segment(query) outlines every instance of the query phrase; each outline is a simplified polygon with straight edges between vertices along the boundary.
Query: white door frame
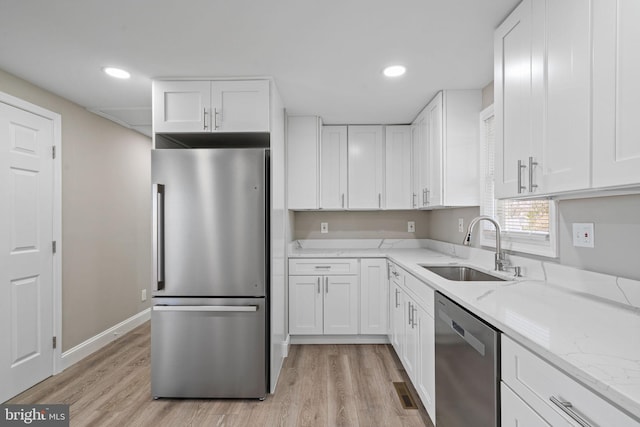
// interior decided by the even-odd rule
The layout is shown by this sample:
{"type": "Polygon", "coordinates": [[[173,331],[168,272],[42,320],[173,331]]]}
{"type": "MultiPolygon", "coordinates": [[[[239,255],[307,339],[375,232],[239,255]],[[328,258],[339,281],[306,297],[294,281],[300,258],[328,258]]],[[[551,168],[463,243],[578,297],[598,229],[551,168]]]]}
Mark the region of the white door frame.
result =
{"type": "Polygon", "coordinates": [[[57,345],[53,352],[52,371],[54,375],[62,371],[63,367],[62,362],[62,282],[62,232],[61,195],[61,164],[62,150],[61,127],[61,115],[0,91],[0,102],[49,119],[53,122],[53,144],[56,148],[56,154],[53,165],[53,229],[53,239],[56,243],[56,252],[53,256],[52,288],[52,314],[53,333],[57,338],[57,345]]]}

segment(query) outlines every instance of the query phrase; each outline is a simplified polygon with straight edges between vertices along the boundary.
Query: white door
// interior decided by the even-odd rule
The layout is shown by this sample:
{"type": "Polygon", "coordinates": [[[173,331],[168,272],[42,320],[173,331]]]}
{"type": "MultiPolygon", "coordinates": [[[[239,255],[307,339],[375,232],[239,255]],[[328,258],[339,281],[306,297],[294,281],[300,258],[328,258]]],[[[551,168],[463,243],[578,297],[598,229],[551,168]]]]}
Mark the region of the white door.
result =
{"type": "Polygon", "coordinates": [[[383,193],[384,171],[383,132],[381,126],[348,126],[348,205],[350,209],[380,209],[384,206],[383,193]]]}
{"type": "Polygon", "coordinates": [[[53,374],[53,303],[53,258],[52,251],[53,229],[53,190],[54,186],[52,150],[53,140],[53,121],[0,102],[0,225],[0,343],[0,403],[10,398],[53,374]]]}
{"type": "Polygon", "coordinates": [[[385,172],[386,182],[385,189],[386,209],[409,209],[413,208],[412,173],[411,175],[412,158],[411,126],[403,125],[396,126],[386,126],[385,151],[385,172]]]}
{"type": "Polygon", "coordinates": [[[358,334],[358,276],[324,276],[324,335],[340,334],[353,335],[358,334]]]}
{"type": "Polygon", "coordinates": [[[323,209],[345,209],[347,206],[346,191],[347,193],[347,126],[323,126],[320,150],[321,155],[320,159],[320,207],[323,209]]]}
{"type": "Polygon", "coordinates": [[[254,81],[248,80],[246,81],[215,81],[211,82],[212,117],[213,123],[212,127],[213,131],[226,131],[269,132],[269,80],[260,80],[254,81]]]}
{"type": "Polygon", "coordinates": [[[289,328],[291,334],[322,335],[323,331],[323,296],[322,294],[323,276],[289,276],[289,328]]]}

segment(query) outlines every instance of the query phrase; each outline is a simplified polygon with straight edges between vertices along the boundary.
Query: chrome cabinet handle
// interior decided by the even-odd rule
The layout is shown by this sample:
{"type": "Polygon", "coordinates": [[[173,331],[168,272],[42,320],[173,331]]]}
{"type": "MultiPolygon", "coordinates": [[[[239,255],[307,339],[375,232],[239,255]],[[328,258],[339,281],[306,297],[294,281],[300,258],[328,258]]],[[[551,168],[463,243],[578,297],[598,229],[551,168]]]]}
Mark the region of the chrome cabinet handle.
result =
{"type": "Polygon", "coordinates": [[[165,287],[165,253],[164,230],[164,198],[165,186],[162,184],[153,184],[153,214],[152,221],[155,232],[153,238],[152,245],[153,249],[152,260],[154,267],[152,270],[154,287],[155,290],[163,290],[165,287]]]}
{"type": "Polygon", "coordinates": [[[414,208],[417,207],[416,200],[417,195],[416,193],[412,193],[412,204],[414,208]]]}
{"type": "Polygon", "coordinates": [[[330,266],[316,265],[318,266],[313,267],[318,270],[324,270],[329,269],[332,267],[330,266]]]}
{"type": "Polygon", "coordinates": [[[426,191],[427,191],[425,187],[422,191],[422,205],[425,206],[426,206],[426,191]]]}
{"type": "Polygon", "coordinates": [[[378,200],[379,208],[381,208],[381,193],[379,193],[378,196],[378,200]]]}
{"type": "Polygon", "coordinates": [[[321,278],[319,276],[317,279],[317,291],[319,295],[321,292],[320,286],[320,282],[321,278]]]}
{"type": "Polygon", "coordinates": [[[414,307],[412,307],[412,330],[417,324],[415,318],[416,317],[415,315],[417,311],[418,310],[414,307]]]}
{"type": "Polygon", "coordinates": [[[345,196],[343,192],[341,195],[341,205],[343,209],[345,206],[345,196]]]}
{"type": "Polygon", "coordinates": [[[395,291],[395,306],[396,308],[399,307],[398,299],[398,295],[400,291],[397,288],[395,291]]]}
{"type": "Polygon", "coordinates": [[[429,200],[430,196],[430,191],[427,187],[426,189],[426,205],[429,205],[430,204],[429,200]]]}
{"type": "Polygon", "coordinates": [[[522,169],[527,167],[525,166],[527,165],[523,165],[521,160],[517,160],[517,180],[518,194],[521,194],[526,188],[526,187],[522,185],[522,169]]]}
{"type": "Polygon", "coordinates": [[[593,425],[588,422],[574,411],[571,402],[561,400],[555,397],[556,396],[552,396],[548,399],[553,403],[566,414],[579,424],[580,426],[585,427],[593,427],[593,425]]]}
{"type": "Polygon", "coordinates": [[[534,172],[533,167],[538,165],[538,162],[534,161],[534,157],[529,157],[529,192],[533,192],[538,186],[537,184],[533,184],[534,176],[534,172]]]}
{"type": "Polygon", "coordinates": [[[219,112],[218,112],[217,108],[214,108],[214,130],[215,130],[219,129],[218,120],[218,115],[222,114],[219,112]]]}
{"type": "Polygon", "coordinates": [[[207,111],[206,107],[204,108],[203,109],[203,130],[207,130],[208,126],[207,125],[207,111]]]}
{"type": "Polygon", "coordinates": [[[411,303],[409,302],[407,303],[408,313],[408,323],[410,326],[412,322],[411,315],[411,303]]]}
{"type": "Polygon", "coordinates": [[[329,288],[328,279],[330,278],[326,277],[325,278],[325,293],[328,294],[328,290],[329,288]]]}

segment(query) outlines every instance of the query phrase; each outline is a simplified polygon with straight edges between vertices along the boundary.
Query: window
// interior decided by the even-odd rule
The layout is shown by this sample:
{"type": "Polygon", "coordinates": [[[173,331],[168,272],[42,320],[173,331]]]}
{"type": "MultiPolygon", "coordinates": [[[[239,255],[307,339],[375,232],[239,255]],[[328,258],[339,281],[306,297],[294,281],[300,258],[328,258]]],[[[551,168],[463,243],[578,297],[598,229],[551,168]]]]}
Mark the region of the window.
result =
{"type": "MultiPolygon", "coordinates": [[[[557,253],[556,237],[557,233],[556,220],[556,201],[544,199],[512,200],[496,200],[494,188],[495,164],[495,117],[492,105],[480,113],[481,143],[481,163],[480,167],[481,175],[481,199],[480,214],[493,217],[502,226],[502,245],[504,249],[550,257],[555,257],[557,253]]],[[[490,223],[483,221],[477,226],[481,226],[480,245],[495,247],[495,228],[490,223]]]]}

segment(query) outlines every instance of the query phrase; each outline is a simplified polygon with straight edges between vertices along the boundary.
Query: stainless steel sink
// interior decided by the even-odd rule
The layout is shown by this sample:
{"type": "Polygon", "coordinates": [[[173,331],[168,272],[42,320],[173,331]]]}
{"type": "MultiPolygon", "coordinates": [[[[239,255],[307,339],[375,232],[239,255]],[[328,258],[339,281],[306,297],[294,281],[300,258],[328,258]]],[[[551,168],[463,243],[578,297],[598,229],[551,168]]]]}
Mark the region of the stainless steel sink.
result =
{"type": "Polygon", "coordinates": [[[432,272],[437,274],[446,279],[454,281],[505,281],[507,280],[466,266],[438,266],[420,265],[424,268],[432,272]]]}

